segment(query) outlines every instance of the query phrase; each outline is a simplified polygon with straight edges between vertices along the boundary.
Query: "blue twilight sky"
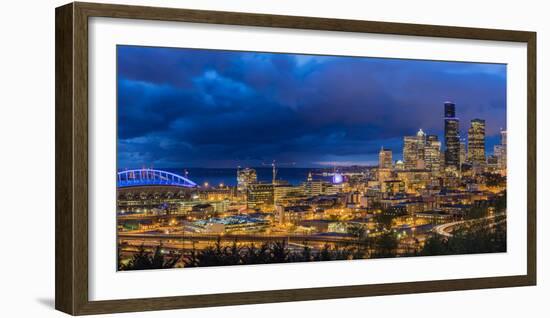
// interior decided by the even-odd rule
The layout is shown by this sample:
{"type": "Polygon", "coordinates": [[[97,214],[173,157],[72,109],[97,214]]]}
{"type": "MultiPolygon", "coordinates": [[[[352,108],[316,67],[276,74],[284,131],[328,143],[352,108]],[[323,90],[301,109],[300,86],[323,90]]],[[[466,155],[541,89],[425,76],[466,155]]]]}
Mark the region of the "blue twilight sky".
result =
{"type": "Polygon", "coordinates": [[[487,151],[492,153],[493,145],[499,142],[499,130],[506,127],[506,66],[501,64],[466,63],[414,60],[326,56],[191,49],[118,46],[118,168],[153,167],[221,167],[256,166],[276,160],[282,163],[294,162],[296,167],[315,167],[337,165],[366,165],[376,163],[380,146],[393,150],[394,160],[402,158],[403,136],[414,135],[420,127],[428,134],[443,136],[443,102],[454,101],[460,121],[460,135],[466,139],[470,119],[485,118],[487,126],[487,151]]]}

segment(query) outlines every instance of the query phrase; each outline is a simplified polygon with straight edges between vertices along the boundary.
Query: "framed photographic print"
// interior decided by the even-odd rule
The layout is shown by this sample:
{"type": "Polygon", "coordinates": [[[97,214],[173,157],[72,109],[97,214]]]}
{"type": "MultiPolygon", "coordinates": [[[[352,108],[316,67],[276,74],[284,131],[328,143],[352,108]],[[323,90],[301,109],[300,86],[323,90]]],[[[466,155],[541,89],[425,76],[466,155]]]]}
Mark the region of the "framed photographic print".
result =
{"type": "Polygon", "coordinates": [[[71,3],[56,9],[56,309],[75,315],[321,299],[536,285],[536,34],[531,32],[349,20],[83,3],[71,3]]]}

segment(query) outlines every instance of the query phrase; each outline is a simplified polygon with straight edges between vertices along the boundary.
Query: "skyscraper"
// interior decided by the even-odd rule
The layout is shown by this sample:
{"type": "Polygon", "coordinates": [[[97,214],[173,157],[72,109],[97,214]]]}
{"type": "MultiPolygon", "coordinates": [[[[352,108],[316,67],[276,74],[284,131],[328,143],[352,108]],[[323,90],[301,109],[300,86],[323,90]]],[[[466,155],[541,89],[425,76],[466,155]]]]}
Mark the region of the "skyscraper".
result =
{"type": "Polygon", "coordinates": [[[418,144],[417,148],[418,154],[418,160],[421,162],[417,162],[417,166],[422,165],[423,167],[425,160],[425,155],[426,137],[427,139],[425,132],[421,129],[420,128],[416,135],[418,144]]]}
{"type": "Polygon", "coordinates": [[[415,136],[404,136],[404,141],[403,154],[404,164],[406,169],[421,169],[425,168],[425,157],[426,135],[421,128],[415,136]]]}
{"type": "Polygon", "coordinates": [[[467,162],[467,151],[466,142],[463,138],[460,142],[459,160],[460,164],[467,162]]]}
{"type": "Polygon", "coordinates": [[[444,123],[445,145],[445,166],[452,166],[458,168],[460,160],[460,151],[459,128],[459,120],[456,116],[455,108],[455,104],[450,102],[444,102],[444,123]]]}
{"type": "Polygon", "coordinates": [[[412,169],[416,168],[416,166],[418,158],[418,144],[416,136],[404,136],[403,158],[404,164],[405,169],[412,169]]]}
{"type": "Polygon", "coordinates": [[[447,118],[454,118],[456,115],[456,111],[455,104],[451,102],[445,102],[444,105],[444,117],[447,118]]]}
{"type": "Polygon", "coordinates": [[[471,122],[470,127],[468,131],[468,161],[474,164],[486,164],[485,147],[485,120],[479,119],[472,119],[471,122]]]}
{"type": "Polygon", "coordinates": [[[441,143],[438,139],[437,135],[428,135],[426,138],[426,143],[424,151],[424,157],[425,165],[426,169],[430,170],[433,172],[438,172],[440,169],[440,157],[441,157],[440,153],[441,143]]]}
{"type": "Polygon", "coordinates": [[[379,168],[382,169],[391,169],[392,167],[392,151],[390,150],[386,150],[382,147],[379,153],[379,168]]]}
{"type": "Polygon", "coordinates": [[[500,144],[496,144],[498,145],[494,145],[493,150],[493,156],[496,158],[498,167],[500,169],[505,168],[506,158],[506,154],[504,146],[500,144]]]}
{"type": "Polygon", "coordinates": [[[505,130],[501,130],[500,133],[501,138],[500,143],[499,145],[495,145],[494,148],[494,154],[497,158],[498,164],[499,169],[505,170],[507,166],[507,133],[505,130]]]}

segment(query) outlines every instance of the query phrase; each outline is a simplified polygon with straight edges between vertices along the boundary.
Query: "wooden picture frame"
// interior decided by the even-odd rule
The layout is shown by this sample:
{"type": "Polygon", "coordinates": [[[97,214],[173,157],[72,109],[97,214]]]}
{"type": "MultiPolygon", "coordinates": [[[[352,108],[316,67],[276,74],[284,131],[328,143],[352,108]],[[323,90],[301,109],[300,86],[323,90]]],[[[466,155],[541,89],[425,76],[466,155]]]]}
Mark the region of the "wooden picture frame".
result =
{"type": "Polygon", "coordinates": [[[325,299],[491,288],[536,285],[536,33],[532,32],[394,23],[227,12],[223,12],[74,2],[56,9],[56,83],[55,87],[56,101],[56,231],[55,307],[59,310],[74,315],[233,305],[325,299]],[[527,155],[528,170],[527,207],[527,275],[382,284],[267,291],[135,299],[122,299],[102,301],[90,301],[88,297],[89,276],[88,271],[88,52],[88,21],[89,17],[101,17],[188,22],[281,28],[373,33],[399,35],[504,41],[527,43],[527,94],[528,116],[527,155]]]}

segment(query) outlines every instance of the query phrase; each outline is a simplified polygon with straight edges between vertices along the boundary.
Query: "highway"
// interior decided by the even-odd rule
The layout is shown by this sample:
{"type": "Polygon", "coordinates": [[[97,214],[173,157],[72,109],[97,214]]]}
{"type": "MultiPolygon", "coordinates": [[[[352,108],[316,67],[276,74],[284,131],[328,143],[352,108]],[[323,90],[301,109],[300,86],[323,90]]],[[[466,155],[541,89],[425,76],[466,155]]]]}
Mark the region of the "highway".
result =
{"type": "MultiPolygon", "coordinates": [[[[471,220],[456,221],[456,222],[447,223],[436,226],[431,230],[439,235],[446,237],[451,237],[453,236],[452,232],[453,232],[455,228],[461,225],[472,224],[480,222],[486,220],[493,219],[499,216],[503,216],[506,214],[497,214],[489,216],[483,218],[471,220]]],[[[496,224],[505,220],[507,219],[505,219],[497,222],[492,224],[496,224]]]]}
{"type": "Polygon", "coordinates": [[[121,214],[117,215],[117,221],[140,220],[150,220],[176,218],[181,217],[185,217],[182,215],[157,215],[137,214],[119,215],[121,214]]]}
{"type": "Polygon", "coordinates": [[[307,242],[346,243],[357,243],[355,238],[349,237],[326,236],[318,235],[282,235],[280,234],[274,235],[228,234],[217,234],[195,233],[187,233],[183,234],[179,233],[169,234],[156,233],[152,234],[148,233],[118,233],[118,240],[131,241],[135,240],[148,241],[172,241],[176,240],[197,241],[216,241],[219,239],[224,241],[265,242],[284,241],[301,243],[307,241],[307,242]]]}

